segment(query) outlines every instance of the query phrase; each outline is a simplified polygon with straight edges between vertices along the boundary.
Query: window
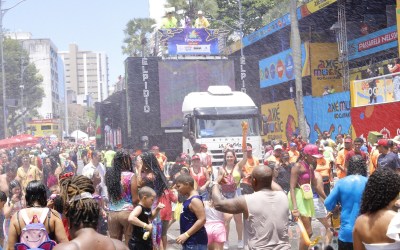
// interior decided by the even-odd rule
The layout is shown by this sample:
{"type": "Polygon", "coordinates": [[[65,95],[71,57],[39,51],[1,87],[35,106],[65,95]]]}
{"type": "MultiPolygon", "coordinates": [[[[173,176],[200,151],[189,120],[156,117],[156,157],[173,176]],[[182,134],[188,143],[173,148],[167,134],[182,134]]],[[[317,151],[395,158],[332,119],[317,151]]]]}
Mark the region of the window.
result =
{"type": "Polygon", "coordinates": [[[51,125],[41,125],[41,130],[51,130],[51,125]]]}

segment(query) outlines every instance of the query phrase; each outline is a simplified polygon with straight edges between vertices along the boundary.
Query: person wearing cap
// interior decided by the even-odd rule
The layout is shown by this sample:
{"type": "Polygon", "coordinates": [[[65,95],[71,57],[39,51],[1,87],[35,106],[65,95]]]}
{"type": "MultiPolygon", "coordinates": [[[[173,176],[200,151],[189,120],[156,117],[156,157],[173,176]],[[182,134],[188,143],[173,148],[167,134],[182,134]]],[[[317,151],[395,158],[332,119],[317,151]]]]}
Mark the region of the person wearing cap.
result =
{"type": "MultiPolygon", "coordinates": [[[[326,196],[321,185],[319,185],[315,177],[314,170],[317,164],[317,159],[324,157],[319,151],[317,146],[313,144],[308,144],[303,148],[302,158],[291,168],[290,187],[290,191],[288,195],[289,201],[289,207],[291,210],[294,217],[301,219],[301,220],[310,237],[312,235],[311,218],[315,217],[315,213],[312,190],[313,187],[316,192],[323,200],[326,196]],[[311,196],[305,199],[306,195],[311,196]]],[[[304,250],[309,248],[302,237],[301,237],[299,249],[304,250]]]]}
{"type": "Polygon", "coordinates": [[[246,163],[242,168],[243,176],[241,182],[241,186],[242,194],[249,194],[254,192],[254,191],[251,186],[251,175],[254,168],[255,167],[259,165],[259,159],[252,154],[252,145],[249,143],[247,143],[247,159],[246,163]]]}
{"type": "Polygon", "coordinates": [[[347,176],[337,181],[337,182],[331,192],[325,200],[325,205],[328,211],[333,211],[337,205],[341,204],[341,223],[339,233],[339,250],[353,249],[353,238],[352,234],[355,222],[358,216],[362,197],[367,181],[367,165],[361,155],[357,154],[350,157],[349,162],[347,176]]]}
{"type": "Polygon", "coordinates": [[[166,14],[166,17],[163,18],[161,28],[164,29],[177,28],[177,19],[173,16],[173,12],[172,11],[168,11],[166,14]]]}
{"type": "Polygon", "coordinates": [[[200,154],[196,154],[192,156],[191,160],[191,164],[189,170],[189,172],[192,177],[197,184],[197,190],[200,196],[202,196],[203,200],[207,200],[208,198],[207,186],[209,185],[210,181],[210,177],[208,172],[206,168],[202,165],[201,160],[200,154]]]}
{"type": "Polygon", "coordinates": [[[265,165],[269,165],[267,164],[267,160],[272,154],[273,156],[273,146],[268,144],[269,145],[265,145],[265,150],[264,148],[265,153],[263,157],[263,161],[265,165]]]}
{"type": "Polygon", "coordinates": [[[344,148],[338,152],[337,158],[336,159],[337,177],[340,179],[345,177],[347,172],[345,164],[346,155],[352,150],[352,140],[350,137],[346,137],[344,141],[344,148]]]}
{"type": "Polygon", "coordinates": [[[282,146],[278,144],[279,145],[275,145],[274,148],[273,155],[272,155],[266,159],[266,161],[267,163],[271,161],[273,161],[277,163],[280,163],[281,157],[281,156],[283,152],[284,151],[282,146]]]}
{"type": "Polygon", "coordinates": [[[393,141],[386,139],[380,139],[377,144],[378,144],[377,148],[378,148],[380,154],[377,160],[378,165],[377,163],[378,168],[389,168],[399,173],[400,171],[400,160],[398,156],[394,153],[390,151],[390,149],[393,145],[393,141]]]}
{"type": "Polygon", "coordinates": [[[164,170],[164,167],[167,161],[167,157],[163,154],[160,151],[158,146],[153,146],[152,149],[152,151],[155,156],[156,157],[162,171],[164,170]]]}
{"type": "Polygon", "coordinates": [[[208,21],[204,16],[202,11],[200,9],[197,14],[198,14],[198,18],[195,21],[195,28],[208,28],[210,25],[208,21]]]}
{"type": "Polygon", "coordinates": [[[292,141],[289,145],[290,147],[289,151],[288,151],[290,159],[289,160],[290,163],[294,163],[297,162],[298,157],[299,159],[300,154],[298,150],[297,149],[297,144],[293,142],[292,141]]]}

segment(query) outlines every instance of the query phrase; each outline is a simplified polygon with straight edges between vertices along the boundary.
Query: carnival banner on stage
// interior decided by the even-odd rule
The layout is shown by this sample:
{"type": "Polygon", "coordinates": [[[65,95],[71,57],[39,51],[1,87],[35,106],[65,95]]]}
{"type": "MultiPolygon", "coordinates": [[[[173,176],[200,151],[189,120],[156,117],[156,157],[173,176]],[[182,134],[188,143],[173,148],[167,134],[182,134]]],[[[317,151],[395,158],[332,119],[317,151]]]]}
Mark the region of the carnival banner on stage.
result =
{"type": "MultiPolygon", "coordinates": [[[[292,50],[290,49],[277,54],[259,61],[260,79],[260,87],[263,88],[275,85],[281,83],[296,79],[295,78],[294,73],[294,65],[293,61],[292,50]]],[[[301,45],[302,67],[302,77],[310,75],[309,58],[309,45],[310,44],[306,43],[301,45]]]]}
{"type": "Polygon", "coordinates": [[[340,65],[338,61],[338,53],[337,44],[329,43],[311,43],[310,46],[311,75],[312,85],[312,96],[321,96],[326,88],[333,89],[337,92],[342,89],[342,76],[341,69],[340,65]]]}
{"type": "Polygon", "coordinates": [[[294,100],[290,99],[291,100],[287,100],[274,103],[265,104],[261,106],[261,110],[263,118],[263,131],[264,137],[262,138],[266,141],[276,140],[289,141],[291,137],[294,133],[299,134],[297,111],[295,105],[294,100]]]}
{"type": "Polygon", "coordinates": [[[307,96],[303,98],[304,106],[304,112],[306,117],[307,129],[307,133],[312,144],[318,139],[318,135],[325,131],[330,132],[332,140],[338,134],[349,134],[351,125],[350,112],[350,92],[341,92],[339,93],[331,94],[321,97],[317,97],[307,96]]]}
{"type": "Polygon", "coordinates": [[[400,102],[393,102],[384,104],[372,105],[361,107],[356,107],[351,109],[351,118],[354,132],[357,137],[367,138],[370,131],[376,131],[383,134],[384,138],[393,138],[398,135],[400,135],[400,116],[398,115],[400,108],[400,102]]]}
{"type": "Polygon", "coordinates": [[[203,28],[199,29],[189,28],[175,28],[171,29],[160,29],[158,35],[160,43],[168,42],[168,51],[169,55],[219,55],[218,43],[219,29],[209,29],[203,28]]]}
{"type": "Polygon", "coordinates": [[[351,60],[365,56],[382,51],[392,48],[397,47],[398,43],[398,37],[396,25],[389,27],[375,32],[348,42],[349,60],[351,60]]]}

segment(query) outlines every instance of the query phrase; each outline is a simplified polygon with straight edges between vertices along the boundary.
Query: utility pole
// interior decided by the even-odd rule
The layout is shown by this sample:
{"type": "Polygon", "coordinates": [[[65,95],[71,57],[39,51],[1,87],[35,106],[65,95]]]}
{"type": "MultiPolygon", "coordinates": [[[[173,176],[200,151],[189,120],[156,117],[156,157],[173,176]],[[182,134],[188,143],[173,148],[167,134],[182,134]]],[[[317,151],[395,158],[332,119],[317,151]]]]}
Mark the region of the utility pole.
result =
{"type": "Polygon", "coordinates": [[[1,60],[1,64],[2,84],[2,89],[3,109],[3,122],[4,134],[4,138],[7,138],[7,115],[6,96],[6,81],[5,74],[4,57],[3,38],[3,17],[5,13],[2,8],[2,1],[0,0],[0,46],[1,60]]]}
{"type": "Polygon", "coordinates": [[[246,72],[245,68],[246,62],[243,52],[243,26],[242,11],[242,7],[241,0],[238,1],[239,7],[239,19],[240,37],[240,68],[241,74],[240,72],[242,85],[241,91],[245,93],[246,93],[246,85],[245,80],[246,76],[246,72]]]}

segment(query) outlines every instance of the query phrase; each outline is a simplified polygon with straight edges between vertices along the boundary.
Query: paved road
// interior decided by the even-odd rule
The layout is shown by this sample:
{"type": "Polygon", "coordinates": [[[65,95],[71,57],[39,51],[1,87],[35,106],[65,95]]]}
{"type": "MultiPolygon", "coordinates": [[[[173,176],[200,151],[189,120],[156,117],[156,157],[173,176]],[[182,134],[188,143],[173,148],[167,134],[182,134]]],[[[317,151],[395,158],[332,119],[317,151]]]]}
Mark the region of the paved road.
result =
{"type": "MultiPolygon", "coordinates": [[[[167,250],[171,250],[182,249],[180,245],[175,243],[175,239],[180,235],[179,227],[179,223],[174,223],[168,231],[168,246],[167,250]]],[[[289,233],[290,243],[293,249],[298,249],[299,237],[300,235],[297,226],[289,226],[289,233]]],[[[232,250],[237,249],[237,236],[235,228],[234,220],[232,219],[230,226],[231,230],[229,231],[231,232],[229,236],[230,248],[228,249],[232,250]]],[[[322,225],[317,221],[313,219],[313,227],[314,235],[319,235],[324,234],[324,230],[322,225]]],[[[336,250],[338,246],[334,246],[334,249],[336,250]]],[[[321,250],[324,248],[320,247],[319,249],[321,250]]],[[[313,236],[312,240],[316,238],[313,236]]],[[[322,241],[322,236],[321,239],[322,241]]]]}

